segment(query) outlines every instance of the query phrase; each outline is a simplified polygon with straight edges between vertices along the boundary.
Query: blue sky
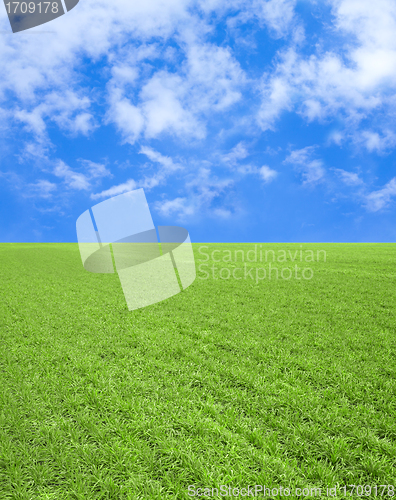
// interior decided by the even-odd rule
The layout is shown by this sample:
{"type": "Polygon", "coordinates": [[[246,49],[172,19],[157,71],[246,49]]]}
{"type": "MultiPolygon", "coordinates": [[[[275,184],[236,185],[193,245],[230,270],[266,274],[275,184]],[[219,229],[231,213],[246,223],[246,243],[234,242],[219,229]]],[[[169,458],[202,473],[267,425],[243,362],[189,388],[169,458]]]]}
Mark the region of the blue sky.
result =
{"type": "Polygon", "coordinates": [[[0,242],[76,242],[75,221],[84,210],[116,194],[143,187],[156,225],[182,225],[188,229],[193,242],[396,242],[396,174],[395,165],[396,131],[396,3],[392,0],[226,0],[82,0],[72,11],[45,25],[12,35],[6,12],[0,5],[0,242]]]}

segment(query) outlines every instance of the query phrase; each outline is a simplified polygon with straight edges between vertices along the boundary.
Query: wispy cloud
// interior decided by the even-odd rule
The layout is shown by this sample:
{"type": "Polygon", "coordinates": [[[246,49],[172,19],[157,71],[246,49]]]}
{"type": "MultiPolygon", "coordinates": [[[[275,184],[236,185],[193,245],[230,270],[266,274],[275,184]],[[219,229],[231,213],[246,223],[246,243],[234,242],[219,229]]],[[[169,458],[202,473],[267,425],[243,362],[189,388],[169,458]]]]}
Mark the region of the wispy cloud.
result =
{"type": "Polygon", "coordinates": [[[396,177],[393,177],[382,189],[372,192],[366,196],[366,201],[365,205],[368,211],[373,212],[377,212],[385,208],[390,204],[392,200],[396,195],[396,177]]]}
{"type": "Polygon", "coordinates": [[[15,118],[25,124],[26,129],[41,138],[46,133],[47,127],[46,119],[56,123],[60,129],[75,134],[88,135],[95,127],[93,115],[87,111],[91,105],[90,100],[86,97],[79,97],[76,92],[68,90],[61,94],[55,91],[46,95],[41,103],[31,109],[21,109],[17,108],[15,111],[15,118]]]}
{"type": "Polygon", "coordinates": [[[239,160],[245,159],[245,158],[249,156],[249,153],[244,142],[239,142],[229,153],[222,155],[221,156],[221,160],[227,164],[229,164],[233,166],[237,164],[239,160]]]}
{"type": "Polygon", "coordinates": [[[184,197],[179,197],[172,200],[168,200],[161,202],[157,202],[155,207],[158,212],[165,217],[169,217],[176,214],[182,217],[190,216],[195,214],[195,210],[194,203],[188,200],[184,197]]]}
{"type": "Polygon", "coordinates": [[[61,160],[58,160],[53,170],[54,175],[62,179],[67,187],[71,189],[89,191],[92,186],[92,181],[108,176],[112,177],[111,172],[102,164],[95,163],[89,160],[81,159],[79,161],[85,169],[85,173],[77,172],[69,167],[66,163],[61,160]]]}
{"type": "Polygon", "coordinates": [[[292,151],[288,157],[284,161],[285,164],[292,164],[295,170],[301,174],[304,186],[314,186],[323,180],[326,172],[324,166],[323,161],[319,159],[311,159],[317,147],[315,146],[309,146],[302,149],[292,151]]]}
{"type": "Polygon", "coordinates": [[[44,179],[39,179],[38,181],[31,183],[24,181],[23,177],[11,171],[5,172],[0,171],[0,178],[2,179],[10,185],[12,189],[18,192],[22,198],[34,198],[51,199],[53,195],[57,190],[58,188],[57,184],[44,179]]]}
{"type": "Polygon", "coordinates": [[[340,178],[343,183],[349,186],[358,186],[363,184],[363,180],[359,177],[357,173],[351,172],[346,171],[342,169],[337,169],[335,168],[333,169],[340,178]]]}
{"type": "Polygon", "coordinates": [[[53,192],[57,190],[57,184],[50,182],[51,181],[41,179],[35,183],[30,184],[28,187],[30,192],[33,196],[42,198],[46,198],[48,199],[52,197],[53,192]]]}
{"type": "Polygon", "coordinates": [[[170,157],[162,155],[162,154],[147,146],[142,146],[139,153],[145,155],[154,163],[158,164],[160,166],[152,176],[147,175],[138,180],[130,179],[123,183],[118,184],[110,188],[95,194],[90,195],[92,199],[97,199],[111,196],[125,192],[137,188],[143,188],[147,190],[150,190],[166,182],[168,177],[178,171],[183,169],[182,165],[173,161],[170,157]]]}
{"type": "Polygon", "coordinates": [[[79,159],[78,161],[82,164],[89,178],[94,179],[106,177],[113,177],[113,174],[106,168],[104,164],[96,163],[86,159],[79,159]]]}
{"type": "Polygon", "coordinates": [[[242,141],[237,144],[229,153],[220,156],[222,162],[229,166],[234,171],[244,176],[249,175],[258,175],[265,183],[269,183],[277,177],[278,172],[265,165],[260,167],[250,164],[240,164],[240,160],[243,160],[249,156],[249,152],[244,142],[242,141]]]}
{"type": "Polygon", "coordinates": [[[91,186],[88,179],[84,174],[73,171],[70,167],[61,160],[59,160],[53,171],[54,175],[58,177],[63,179],[66,185],[70,188],[78,190],[89,190],[91,186]]]}
{"type": "Polygon", "coordinates": [[[175,163],[170,157],[162,155],[162,154],[147,146],[142,146],[139,153],[147,156],[151,161],[159,164],[162,166],[163,170],[169,173],[173,172],[177,170],[183,169],[182,165],[175,163]]]}
{"type": "Polygon", "coordinates": [[[136,181],[132,180],[134,179],[130,179],[125,182],[112,187],[99,193],[95,194],[91,194],[91,199],[97,199],[110,197],[125,193],[126,192],[136,189],[138,187],[136,181]]]}
{"type": "Polygon", "coordinates": [[[212,174],[211,169],[207,167],[201,167],[185,185],[185,189],[187,196],[177,197],[171,200],[167,199],[159,201],[154,205],[159,214],[167,217],[172,214],[176,216],[179,221],[183,221],[194,216],[210,215],[231,213],[234,208],[227,199],[227,194],[235,182],[230,178],[220,179],[216,176],[212,174]],[[220,207],[215,204],[219,202],[223,202],[220,207]]]}

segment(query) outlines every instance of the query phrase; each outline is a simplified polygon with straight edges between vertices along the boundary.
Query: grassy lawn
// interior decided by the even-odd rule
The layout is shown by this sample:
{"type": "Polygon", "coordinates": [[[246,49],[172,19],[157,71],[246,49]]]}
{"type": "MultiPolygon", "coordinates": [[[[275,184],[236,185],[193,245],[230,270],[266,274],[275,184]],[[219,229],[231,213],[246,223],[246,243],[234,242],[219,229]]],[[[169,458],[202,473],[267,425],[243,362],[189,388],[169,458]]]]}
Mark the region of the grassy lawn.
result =
{"type": "MultiPolygon", "coordinates": [[[[254,244],[207,244],[203,253],[201,244],[194,244],[197,268],[203,263],[227,268],[243,279],[225,279],[198,271],[196,281],[179,295],[141,310],[128,311],[117,275],[90,274],[83,269],[77,244],[0,244],[0,500],[56,499],[188,499],[197,488],[244,487],[261,484],[269,488],[301,488],[322,488],[347,485],[379,485],[396,486],[396,244],[303,244],[302,249],[314,251],[315,262],[295,262],[313,270],[312,279],[280,279],[245,279],[242,261],[211,262],[212,251],[216,260],[225,258],[227,250],[254,250],[254,244]],[[317,250],[326,250],[326,259],[316,259],[317,250]]],[[[261,249],[288,250],[288,262],[273,262],[278,268],[294,267],[290,257],[301,250],[300,244],[263,244],[261,249]]],[[[249,267],[268,268],[269,262],[252,262],[249,267]]],[[[344,498],[343,490],[338,490],[336,498],[344,498]]]]}

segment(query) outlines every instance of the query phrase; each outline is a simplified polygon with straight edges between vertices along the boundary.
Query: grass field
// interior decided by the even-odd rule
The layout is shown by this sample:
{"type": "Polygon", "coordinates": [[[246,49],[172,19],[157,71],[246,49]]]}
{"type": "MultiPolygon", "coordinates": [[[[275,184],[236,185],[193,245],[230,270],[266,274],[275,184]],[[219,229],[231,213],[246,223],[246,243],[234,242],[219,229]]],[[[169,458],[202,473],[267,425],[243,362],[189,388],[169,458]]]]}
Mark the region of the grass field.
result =
{"type": "MultiPolygon", "coordinates": [[[[77,244],[0,244],[0,500],[55,499],[188,499],[201,488],[239,488],[255,485],[290,488],[292,498],[296,488],[322,488],[322,498],[328,486],[370,485],[372,498],[392,493],[379,485],[396,485],[396,244],[303,244],[303,250],[326,250],[326,259],[302,264],[313,269],[312,279],[214,279],[199,271],[195,282],[181,294],[141,310],[128,311],[117,275],[90,274],[83,269],[77,244]]],[[[254,244],[208,244],[205,253],[221,260],[225,250],[253,250],[254,244]]],[[[299,251],[300,244],[262,244],[264,249],[299,251]]],[[[242,273],[242,261],[214,263],[242,273]]],[[[194,244],[197,268],[206,258],[194,244]]],[[[346,497],[359,498],[356,493],[346,486],[346,497]]],[[[344,489],[337,489],[337,498],[345,498],[344,489]]],[[[266,267],[269,263],[252,263],[248,266],[266,267]]],[[[276,266],[292,265],[290,261],[276,266]]]]}

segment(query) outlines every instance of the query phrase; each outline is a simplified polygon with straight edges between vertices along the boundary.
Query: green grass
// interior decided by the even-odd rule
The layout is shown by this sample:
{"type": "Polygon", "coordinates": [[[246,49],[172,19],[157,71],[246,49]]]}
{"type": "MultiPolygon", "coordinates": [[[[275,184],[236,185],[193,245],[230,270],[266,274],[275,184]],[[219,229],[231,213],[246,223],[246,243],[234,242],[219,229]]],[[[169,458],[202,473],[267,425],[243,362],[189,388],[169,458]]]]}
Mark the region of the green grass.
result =
{"type": "MultiPolygon", "coordinates": [[[[128,311],[117,275],[90,274],[82,268],[77,244],[0,244],[0,500],[55,499],[188,499],[188,488],[260,485],[293,489],[330,486],[396,484],[396,244],[304,244],[302,249],[326,249],[327,259],[303,264],[314,269],[312,280],[243,280],[202,279],[202,272],[187,290],[165,301],[140,310],[128,311]]],[[[210,244],[208,254],[215,249],[253,249],[254,245],[210,244]]],[[[263,249],[300,250],[300,244],[264,244],[263,249]]],[[[241,261],[215,264],[235,269],[244,265],[241,261]]],[[[194,247],[197,269],[204,257],[194,247]]]]}

